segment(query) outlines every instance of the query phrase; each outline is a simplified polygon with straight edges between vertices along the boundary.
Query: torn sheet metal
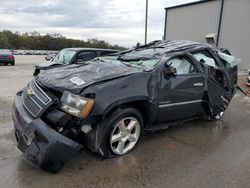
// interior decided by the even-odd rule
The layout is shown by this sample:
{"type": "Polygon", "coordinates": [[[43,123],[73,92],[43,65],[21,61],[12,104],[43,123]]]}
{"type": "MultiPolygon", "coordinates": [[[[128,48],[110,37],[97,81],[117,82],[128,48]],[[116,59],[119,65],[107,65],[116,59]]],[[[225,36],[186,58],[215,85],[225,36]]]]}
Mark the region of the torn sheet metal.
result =
{"type": "Polygon", "coordinates": [[[22,103],[21,96],[16,96],[14,106],[12,111],[13,117],[15,130],[15,134],[17,141],[19,149],[24,153],[25,157],[30,163],[43,169],[50,172],[56,172],[62,168],[67,161],[78,153],[83,147],[83,146],[72,140],[60,134],[54,130],[49,126],[42,120],[40,118],[36,119],[32,119],[27,113],[23,107],[22,103]]]}
{"type": "Polygon", "coordinates": [[[241,63],[241,60],[240,59],[230,55],[220,52],[218,52],[218,56],[226,62],[226,68],[232,68],[236,66],[241,63]]]}
{"type": "Polygon", "coordinates": [[[234,94],[232,91],[227,73],[225,72],[220,71],[222,77],[224,77],[226,83],[223,85],[217,82],[209,75],[212,72],[208,69],[212,69],[208,66],[204,66],[205,72],[205,81],[206,85],[205,89],[206,93],[206,99],[208,102],[209,107],[210,115],[208,113],[208,117],[209,116],[212,118],[216,117],[219,113],[224,112],[227,108],[234,94]],[[223,87],[226,86],[228,87],[223,87]]]}

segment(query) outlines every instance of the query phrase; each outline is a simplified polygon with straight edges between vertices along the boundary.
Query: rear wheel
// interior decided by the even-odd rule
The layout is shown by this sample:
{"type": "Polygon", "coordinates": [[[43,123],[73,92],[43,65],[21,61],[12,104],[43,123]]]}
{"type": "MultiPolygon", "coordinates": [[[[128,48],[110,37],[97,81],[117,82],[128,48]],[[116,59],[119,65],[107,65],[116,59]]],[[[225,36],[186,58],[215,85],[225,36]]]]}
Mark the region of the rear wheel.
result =
{"type": "Polygon", "coordinates": [[[223,111],[219,113],[215,116],[215,120],[221,120],[223,118],[224,112],[225,111],[223,111]]]}
{"type": "Polygon", "coordinates": [[[125,108],[127,109],[123,109],[118,112],[112,114],[107,120],[107,124],[102,126],[105,126],[104,134],[104,138],[102,143],[101,146],[101,150],[102,150],[105,157],[116,156],[120,156],[126,154],[135,148],[140,138],[143,128],[143,120],[141,115],[139,111],[133,108],[125,108]]]}

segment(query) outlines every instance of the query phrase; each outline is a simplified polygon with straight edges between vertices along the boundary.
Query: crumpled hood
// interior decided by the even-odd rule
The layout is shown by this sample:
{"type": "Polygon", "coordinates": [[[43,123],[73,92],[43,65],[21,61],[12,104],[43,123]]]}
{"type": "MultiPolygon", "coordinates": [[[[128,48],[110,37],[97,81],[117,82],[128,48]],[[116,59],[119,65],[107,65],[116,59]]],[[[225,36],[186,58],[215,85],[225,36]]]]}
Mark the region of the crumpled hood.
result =
{"type": "Polygon", "coordinates": [[[58,66],[63,65],[58,63],[57,63],[53,61],[45,61],[43,62],[42,62],[36,65],[36,68],[40,70],[43,70],[48,69],[57,65],[58,66]]]}
{"type": "Polygon", "coordinates": [[[135,68],[129,67],[121,63],[116,64],[94,60],[84,64],[74,64],[46,70],[41,71],[36,78],[37,81],[44,86],[52,89],[57,90],[62,92],[66,90],[76,94],[78,94],[86,87],[94,83],[107,80],[116,78],[132,74],[143,71],[135,68]]]}

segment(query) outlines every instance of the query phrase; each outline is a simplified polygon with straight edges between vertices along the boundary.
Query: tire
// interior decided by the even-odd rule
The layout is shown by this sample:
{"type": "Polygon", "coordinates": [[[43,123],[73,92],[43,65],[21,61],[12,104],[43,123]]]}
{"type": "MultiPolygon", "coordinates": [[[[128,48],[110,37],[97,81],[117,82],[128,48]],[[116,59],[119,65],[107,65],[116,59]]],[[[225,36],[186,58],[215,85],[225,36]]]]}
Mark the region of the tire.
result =
{"type": "Polygon", "coordinates": [[[225,111],[221,111],[221,112],[214,116],[202,116],[201,119],[205,121],[217,121],[222,120],[224,115],[225,111]]]}
{"type": "Polygon", "coordinates": [[[223,117],[225,112],[223,111],[219,113],[214,117],[214,120],[221,120],[223,117]]]}
{"type": "Polygon", "coordinates": [[[5,66],[8,66],[8,63],[4,63],[5,66]]]}
{"type": "Polygon", "coordinates": [[[116,156],[120,156],[124,155],[128,153],[135,148],[139,141],[143,131],[143,120],[142,116],[139,111],[134,108],[126,108],[115,112],[110,115],[105,121],[104,127],[102,130],[104,136],[99,150],[101,154],[104,158],[107,158],[116,156]]]}
{"type": "Polygon", "coordinates": [[[11,66],[14,66],[15,64],[15,62],[11,63],[11,66]]]}

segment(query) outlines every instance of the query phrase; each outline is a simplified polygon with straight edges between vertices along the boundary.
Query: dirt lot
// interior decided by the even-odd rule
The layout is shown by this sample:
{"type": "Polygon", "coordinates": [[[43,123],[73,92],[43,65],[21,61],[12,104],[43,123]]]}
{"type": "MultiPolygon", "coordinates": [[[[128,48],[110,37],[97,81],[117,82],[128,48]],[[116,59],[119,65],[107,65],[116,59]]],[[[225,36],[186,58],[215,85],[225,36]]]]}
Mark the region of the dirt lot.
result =
{"type": "Polygon", "coordinates": [[[192,122],[160,132],[144,136],[136,149],[126,156],[112,159],[104,160],[99,156],[87,151],[82,151],[76,158],[72,160],[57,174],[51,174],[33,167],[25,162],[23,155],[16,147],[11,116],[11,107],[15,93],[24,86],[32,78],[32,74],[35,63],[43,61],[44,57],[40,56],[25,56],[21,57],[16,57],[16,66],[0,66],[0,179],[0,187],[8,188],[17,187],[125,187],[209,187],[213,188],[218,187],[249,187],[250,181],[250,99],[238,92],[232,102],[222,121],[212,122],[196,121],[192,122]]]}

